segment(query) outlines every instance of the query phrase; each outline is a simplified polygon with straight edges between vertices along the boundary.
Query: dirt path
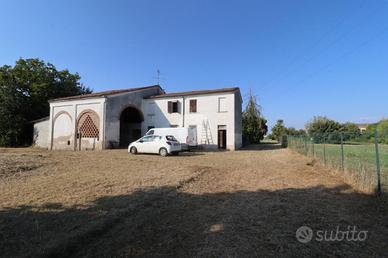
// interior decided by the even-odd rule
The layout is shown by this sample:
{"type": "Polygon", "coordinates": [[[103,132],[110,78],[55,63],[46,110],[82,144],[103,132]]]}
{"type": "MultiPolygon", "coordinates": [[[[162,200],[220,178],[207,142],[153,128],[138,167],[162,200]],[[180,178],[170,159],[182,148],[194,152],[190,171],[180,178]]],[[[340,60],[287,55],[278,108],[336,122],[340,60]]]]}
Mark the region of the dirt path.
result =
{"type": "MultiPolygon", "coordinates": [[[[8,256],[64,256],[184,257],[261,257],[265,256],[302,257],[320,256],[355,257],[359,256],[382,257],[387,255],[388,228],[387,203],[372,196],[356,192],[339,178],[320,168],[307,165],[308,160],[301,156],[273,145],[263,145],[236,152],[206,153],[196,153],[164,159],[150,155],[130,156],[121,151],[76,154],[71,152],[58,153],[42,152],[23,153],[28,160],[31,155],[42,155],[43,162],[35,162],[31,174],[8,177],[0,184],[2,188],[0,219],[1,254],[8,256]],[[340,230],[347,230],[349,226],[356,226],[357,230],[368,230],[366,241],[318,241],[314,238],[308,243],[300,243],[295,236],[296,229],[304,225],[313,229],[314,235],[318,230],[335,231],[338,226],[340,230]],[[74,161],[67,168],[62,167],[70,158],[74,161]]],[[[15,151],[12,157],[23,154],[15,151]]],[[[11,159],[3,156],[10,165],[11,159]]]]}

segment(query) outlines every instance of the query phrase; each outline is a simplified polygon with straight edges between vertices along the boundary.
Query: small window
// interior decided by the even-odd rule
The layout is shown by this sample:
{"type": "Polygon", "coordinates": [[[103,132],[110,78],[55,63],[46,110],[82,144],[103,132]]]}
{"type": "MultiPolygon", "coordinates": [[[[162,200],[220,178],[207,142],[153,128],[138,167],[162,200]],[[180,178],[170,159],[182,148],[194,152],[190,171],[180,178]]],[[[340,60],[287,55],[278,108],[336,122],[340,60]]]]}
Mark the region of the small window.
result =
{"type": "Polygon", "coordinates": [[[156,107],[155,102],[150,102],[148,106],[148,116],[153,116],[155,115],[156,107]]]}
{"type": "Polygon", "coordinates": [[[177,126],[179,125],[174,125],[176,124],[169,126],[173,128],[179,127],[177,126]]]}
{"type": "Polygon", "coordinates": [[[227,112],[226,99],[225,97],[219,97],[218,100],[218,112],[227,112]]]}
{"type": "Polygon", "coordinates": [[[179,111],[179,102],[177,101],[168,101],[168,113],[178,113],[179,111]]]}
{"type": "Polygon", "coordinates": [[[167,135],[166,138],[168,141],[173,141],[177,142],[177,140],[174,136],[170,135],[167,135]]]}
{"type": "Polygon", "coordinates": [[[142,142],[150,142],[154,140],[154,136],[150,135],[149,136],[145,136],[139,140],[142,142]]]}
{"type": "Polygon", "coordinates": [[[190,113],[196,113],[197,111],[197,101],[196,99],[192,99],[191,101],[190,99],[190,113]]]}
{"type": "Polygon", "coordinates": [[[173,102],[172,112],[174,113],[178,113],[178,102],[173,102]]]}
{"type": "Polygon", "coordinates": [[[149,128],[149,130],[148,132],[147,135],[153,135],[154,134],[154,130],[150,130],[151,129],[153,128],[149,128]]]}

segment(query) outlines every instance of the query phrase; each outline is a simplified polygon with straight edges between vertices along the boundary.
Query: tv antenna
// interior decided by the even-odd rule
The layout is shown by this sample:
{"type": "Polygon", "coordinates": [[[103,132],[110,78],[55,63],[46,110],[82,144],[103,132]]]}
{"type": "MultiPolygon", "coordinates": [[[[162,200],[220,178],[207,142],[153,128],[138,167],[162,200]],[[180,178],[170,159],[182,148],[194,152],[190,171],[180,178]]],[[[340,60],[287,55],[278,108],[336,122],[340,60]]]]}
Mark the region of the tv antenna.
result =
{"type": "Polygon", "coordinates": [[[161,74],[159,69],[157,69],[157,76],[156,77],[157,81],[157,85],[160,85],[160,74],[161,74]]]}

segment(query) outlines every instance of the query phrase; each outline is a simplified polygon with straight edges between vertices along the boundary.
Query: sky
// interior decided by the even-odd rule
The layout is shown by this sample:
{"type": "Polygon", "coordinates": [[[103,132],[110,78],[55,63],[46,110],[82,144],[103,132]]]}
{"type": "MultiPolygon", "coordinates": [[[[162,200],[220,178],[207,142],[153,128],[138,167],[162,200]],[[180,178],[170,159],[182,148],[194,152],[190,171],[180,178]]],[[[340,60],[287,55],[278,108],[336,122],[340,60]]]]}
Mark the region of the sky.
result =
{"type": "Polygon", "coordinates": [[[149,0],[127,1],[69,0],[65,1],[39,0],[34,1],[0,0],[0,65],[13,65],[18,58],[39,58],[53,64],[59,69],[67,69],[80,74],[82,83],[96,91],[137,87],[157,84],[157,69],[161,71],[160,85],[168,92],[235,87],[240,87],[245,104],[250,91],[255,95],[270,126],[282,118],[287,126],[301,128],[315,116],[321,115],[343,122],[374,122],[388,115],[388,0],[382,0],[231,0],[149,0]]]}

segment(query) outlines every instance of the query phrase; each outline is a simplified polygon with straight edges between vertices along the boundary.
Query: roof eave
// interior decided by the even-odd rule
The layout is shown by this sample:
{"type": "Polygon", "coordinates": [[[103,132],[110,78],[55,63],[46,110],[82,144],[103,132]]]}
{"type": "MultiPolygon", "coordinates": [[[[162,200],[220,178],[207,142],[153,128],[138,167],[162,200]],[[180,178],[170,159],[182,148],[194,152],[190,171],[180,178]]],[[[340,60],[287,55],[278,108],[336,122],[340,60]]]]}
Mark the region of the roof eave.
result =
{"type": "Polygon", "coordinates": [[[215,94],[229,93],[233,93],[240,92],[239,86],[234,88],[232,88],[225,90],[217,90],[205,92],[198,91],[198,92],[182,93],[183,94],[177,93],[173,93],[157,95],[150,96],[145,99],[152,99],[171,98],[178,98],[188,96],[208,95],[215,94]]]}

